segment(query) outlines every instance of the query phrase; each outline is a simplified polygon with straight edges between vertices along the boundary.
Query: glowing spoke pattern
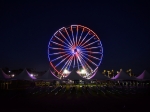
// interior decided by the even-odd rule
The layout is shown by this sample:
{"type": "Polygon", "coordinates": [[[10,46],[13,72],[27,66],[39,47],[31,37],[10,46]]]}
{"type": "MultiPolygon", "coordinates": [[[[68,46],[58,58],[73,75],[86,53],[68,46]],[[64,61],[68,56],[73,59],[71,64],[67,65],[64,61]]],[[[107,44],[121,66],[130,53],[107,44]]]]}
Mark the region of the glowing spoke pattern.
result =
{"type": "Polygon", "coordinates": [[[85,69],[84,64],[84,59],[83,61],[82,57],[78,56],[78,59],[83,69],[85,69]],[[81,59],[82,59],[82,60],[81,61],[81,59]]]}
{"type": "Polygon", "coordinates": [[[73,60],[72,61],[73,57],[73,55],[67,67],[68,69],[69,71],[70,69],[70,67],[73,60]]]}
{"type": "Polygon", "coordinates": [[[77,71],[82,71],[82,72],[78,72],[78,74],[89,79],[94,75],[96,71],[102,60],[103,54],[103,48],[100,40],[98,36],[90,29],[84,26],[78,25],[70,25],[72,26],[64,27],[61,28],[57,31],[56,31],[50,40],[48,46],[48,56],[50,63],[50,64],[52,67],[52,72],[57,72],[58,75],[57,76],[58,78],[65,74],[70,73],[75,67],[79,70],[77,71]],[[82,70],[86,71],[84,72],[86,73],[82,74],[83,72],[82,70]]]}
{"type": "Polygon", "coordinates": [[[54,49],[57,50],[55,49],[60,50],[67,50],[69,49],[57,48],[53,47],[49,47],[50,49],[54,49]]]}
{"type": "Polygon", "coordinates": [[[73,69],[75,66],[75,56],[73,56],[74,64],[73,65],[73,69]]]}
{"type": "Polygon", "coordinates": [[[68,47],[67,47],[56,42],[52,41],[51,42],[53,43],[60,46],[67,48],[70,48],[68,47]]]}
{"type": "Polygon", "coordinates": [[[89,50],[93,49],[97,49],[98,47],[101,48],[103,46],[98,46],[96,47],[84,48],[88,50],[91,49],[89,50]]]}
{"type": "Polygon", "coordinates": [[[79,46],[80,40],[81,39],[84,29],[83,27],[81,34],[79,38],[78,44],[79,46]]]}
{"type": "Polygon", "coordinates": [[[65,30],[67,34],[67,36],[68,36],[72,46],[73,46],[73,43],[69,35],[67,29],[66,31],[66,27],[65,30]]]}
{"type": "Polygon", "coordinates": [[[61,61],[54,67],[56,67],[65,60],[70,56],[68,56],[61,61]]]}
{"type": "Polygon", "coordinates": [[[75,58],[76,56],[77,66],[79,70],[79,64],[78,60],[79,62],[78,58],[78,54],[76,54],[75,58]]]}
{"type": "Polygon", "coordinates": [[[64,57],[65,56],[69,54],[65,54],[65,55],[60,56],[50,61],[52,62],[59,59],[64,57]]]}
{"type": "MultiPolygon", "coordinates": [[[[80,57],[87,66],[92,70],[92,69],[85,60],[81,57],[80,57]]],[[[84,67],[84,69],[85,69],[85,68],[84,67]]]]}
{"type": "Polygon", "coordinates": [[[70,42],[69,42],[61,32],[60,30],[59,32],[69,44],[71,46],[70,42]]]}
{"type": "Polygon", "coordinates": [[[74,56],[71,56],[64,65],[61,69],[60,72],[62,72],[62,71],[65,67],[66,65],[66,69],[69,64],[71,60],[72,62],[71,58],[72,60],[72,57],[74,56]]]}
{"type": "Polygon", "coordinates": [[[94,59],[100,60],[102,60],[89,54],[87,54],[83,52],[82,53],[82,54],[90,57],[94,59]]]}
{"type": "Polygon", "coordinates": [[[94,35],[82,44],[80,45],[83,46],[92,39],[95,35],[94,35]]]}
{"type": "Polygon", "coordinates": [[[99,42],[99,40],[96,41],[91,43],[84,46],[85,47],[87,47],[97,42],[99,42]]]}
{"type": "Polygon", "coordinates": [[[71,25],[71,29],[73,41],[74,44],[72,45],[75,45],[75,42],[73,32],[72,26],[71,25]]]}
{"type": "Polygon", "coordinates": [[[69,47],[70,47],[67,43],[60,39],[59,37],[55,36],[56,38],[69,47]]]}
{"type": "Polygon", "coordinates": [[[63,54],[67,52],[59,52],[50,54],[48,55],[52,55],[63,54]]]}
{"type": "Polygon", "coordinates": [[[99,66],[96,64],[92,61],[86,57],[82,54],[80,54],[90,62],[96,66],[99,66]]]}
{"type": "Polygon", "coordinates": [[[76,44],[75,44],[77,47],[77,43],[78,33],[78,27],[77,25],[77,29],[76,38],[76,44]]]}
{"type": "Polygon", "coordinates": [[[86,35],[81,42],[80,44],[79,42],[79,47],[85,39],[89,33],[90,31],[86,34],[86,35]]]}

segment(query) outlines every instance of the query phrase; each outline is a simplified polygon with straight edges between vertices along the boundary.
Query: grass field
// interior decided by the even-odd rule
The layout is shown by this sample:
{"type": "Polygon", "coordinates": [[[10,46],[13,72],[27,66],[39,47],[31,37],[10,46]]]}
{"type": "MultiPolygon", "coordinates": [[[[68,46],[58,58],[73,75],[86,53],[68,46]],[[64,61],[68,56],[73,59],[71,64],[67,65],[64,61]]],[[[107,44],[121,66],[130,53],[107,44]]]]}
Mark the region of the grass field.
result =
{"type": "Polygon", "coordinates": [[[84,86],[78,85],[74,86],[66,85],[65,86],[45,87],[35,87],[17,90],[1,90],[0,93],[0,101],[2,102],[1,107],[1,112],[10,110],[11,111],[42,111],[68,111],[75,112],[73,111],[79,112],[83,111],[86,112],[113,111],[130,111],[134,112],[141,111],[145,110],[149,108],[150,95],[150,91],[149,87],[129,87],[131,88],[123,87],[103,87],[95,85],[89,86],[84,86]]]}

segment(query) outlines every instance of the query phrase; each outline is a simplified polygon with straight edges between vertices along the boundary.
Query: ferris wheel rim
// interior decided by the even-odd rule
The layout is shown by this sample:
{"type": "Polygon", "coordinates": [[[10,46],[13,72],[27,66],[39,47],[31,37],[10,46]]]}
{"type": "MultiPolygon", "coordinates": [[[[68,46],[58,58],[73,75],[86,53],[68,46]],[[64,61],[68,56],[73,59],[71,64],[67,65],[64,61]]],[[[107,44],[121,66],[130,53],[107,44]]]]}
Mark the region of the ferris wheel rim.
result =
{"type": "MultiPolygon", "coordinates": [[[[50,64],[54,69],[56,71],[61,74],[62,74],[62,72],[56,69],[53,64],[52,64],[50,55],[54,55],[55,54],[50,54],[49,48],[50,48],[49,46],[51,42],[56,43],[54,44],[59,44],[61,46],[66,48],[67,50],[67,46],[62,45],[58,43],[52,41],[53,37],[57,37],[56,38],[58,37],[56,36],[59,31],[60,35],[64,38],[65,41],[66,39],[66,43],[63,44],[66,44],[70,39],[70,44],[68,44],[68,48],[71,47],[71,49],[73,45],[77,45],[77,36],[75,39],[74,36],[71,36],[74,38],[71,40],[69,35],[68,37],[68,41],[62,34],[61,32],[64,28],[65,30],[65,31],[69,28],[71,27],[71,31],[73,27],[81,27],[87,30],[88,31],[87,35],[90,33],[88,32],[92,32],[93,37],[92,35],[91,40],[94,36],[95,38],[96,36],[97,40],[95,43],[98,42],[99,42],[99,46],[97,46],[101,48],[101,56],[99,60],[99,63],[94,65],[97,67],[94,69],[97,69],[97,68],[101,63],[103,56],[103,49],[102,44],[100,40],[100,39],[95,32],[87,27],[86,27],[82,25],[70,25],[70,27],[63,27],[57,30],[52,37],[49,42],[48,47],[48,57],[50,64]]],[[[79,46],[83,46],[84,45],[89,41],[90,41],[90,38],[83,43],[83,42],[86,38],[86,35],[83,39],[83,40],[79,45],[79,46]]],[[[86,55],[83,53],[87,52],[91,52],[89,51],[83,51],[81,54],[83,58],[84,56],[84,62],[85,64],[85,59],[86,59],[84,55],[86,55]]],[[[74,61],[77,60],[76,64],[77,62],[78,64],[79,60],[76,56],[76,59],[74,56],[74,61]]],[[[94,49],[94,47],[90,47],[92,48],[86,48],[89,49],[94,49]]],[[[85,48],[91,45],[87,45],[83,47],[85,47],[85,48]]],[[[60,52],[56,54],[62,53],[62,54],[66,52],[60,52]]],[[[89,62],[93,62],[91,60],[87,59],[89,62]]],[[[80,35],[79,39],[82,38],[80,35]]],[[[69,63],[72,63],[72,61],[70,62],[69,60],[69,63]]],[[[72,34],[73,35],[73,32],[71,32],[72,34]]],[[[59,48],[54,48],[57,49],[59,48]]],[[[76,35],[78,35],[77,33],[76,35]]],[[[94,45],[94,41],[93,43],[94,45]]],[[[91,42],[90,44],[92,44],[91,42]]],[[[96,46],[95,48],[97,48],[96,46]]],[[[81,61],[80,63],[82,63],[81,61]]],[[[96,70],[92,70],[94,71],[96,70]]],[[[61,39],[60,40],[61,42],[61,39]]],[[[80,40],[79,41],[80,43],[80,40]]]]}

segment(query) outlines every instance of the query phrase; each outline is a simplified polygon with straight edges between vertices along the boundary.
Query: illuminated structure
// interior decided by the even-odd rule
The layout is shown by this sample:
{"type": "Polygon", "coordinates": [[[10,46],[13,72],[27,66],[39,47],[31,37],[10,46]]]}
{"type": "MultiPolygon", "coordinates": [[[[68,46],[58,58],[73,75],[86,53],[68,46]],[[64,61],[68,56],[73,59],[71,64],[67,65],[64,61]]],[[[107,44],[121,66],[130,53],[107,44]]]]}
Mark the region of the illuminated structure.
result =
{"type": "Polygon", "coordinates": [[[4,72],[0,67],[0,80],[3,80],[10,79],[10,75],[9,77],[8,75],[4,73],[4,72]]]}
{"type": "Polygon", "coordinates": [[[98,36],[90,29],[84,26],[80,25],[70,25],[72,26],[64,27],[61,28],[57,31],[56,31],[50,40],[48,46],[48,56],[50,64],[51,65],[53,69],[51,72],[55,72],[54,71],[57,73],[57,77],[59,78],[62,76],[66,76],[70,74],[72,70],[73,70],[76,66],[77,70],[76,72],[81,76],[87,78],[89,78],[93,76],[97,70],[102,60],[103,54],[103,48],[100,40],[98,36]]]}
{"type": "Polygon", "coordinates": [[[28,69],[24,69],[20,74],[12,78],[12,80],[35,80],[36,78],[32,75],[34,74],[30,74],[27,70],[28,69]]]}

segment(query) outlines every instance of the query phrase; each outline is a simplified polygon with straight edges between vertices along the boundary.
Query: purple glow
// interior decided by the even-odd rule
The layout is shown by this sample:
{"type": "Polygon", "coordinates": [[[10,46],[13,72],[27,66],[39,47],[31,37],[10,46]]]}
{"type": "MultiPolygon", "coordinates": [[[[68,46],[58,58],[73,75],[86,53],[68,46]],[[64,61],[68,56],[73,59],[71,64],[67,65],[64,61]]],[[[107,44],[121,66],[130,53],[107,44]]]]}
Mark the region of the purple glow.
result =
{"type": "Polygon", "coordinates": [[[4,73],[2,69],[0,67],[0,73],[1,71],[0,76],[1,74],[0,79],[9,79],[10,77],[8,75],[4,73]]]}
{"type": "Polygon", "coordinates": [[[31,76],[31,75],[26,69],[26,71],[28,75],[31,79],[37,79],[33,76],[31,76]]]}

